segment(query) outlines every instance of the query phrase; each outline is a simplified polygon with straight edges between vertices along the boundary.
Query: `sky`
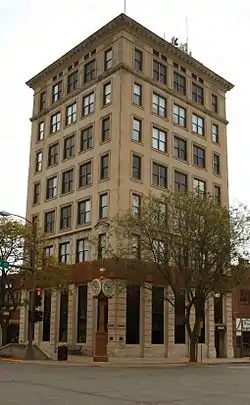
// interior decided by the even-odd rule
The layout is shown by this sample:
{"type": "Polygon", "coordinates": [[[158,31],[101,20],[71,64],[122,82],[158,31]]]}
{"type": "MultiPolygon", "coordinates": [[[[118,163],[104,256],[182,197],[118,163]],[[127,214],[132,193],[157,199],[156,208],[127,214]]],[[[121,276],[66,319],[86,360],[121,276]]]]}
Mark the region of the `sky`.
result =
{"type": "MultiPolygon", "coordinates": [[[[0,106],[1,125],[0,130],[0,209],[25,216],[31,125],[30,120],[33,101],[33,92],[25,85],[26,81],[102,26],[124,11],[124,0],[0,0],[0,87],[1,91],[0,106]]],[[[227,94],[228,141],[229,163],[229,187],[231,204],[238,200],[250,206],[250,188],[249,175],[250,127],[248,123],[248,111],[250,91],[249,73],[250,69],[249,43],[250,33],[250,0],[184,0],[172,1],[160,0],[153,2],[142,0],[127,0],[126,11],[128,15],[160,36],[170,41],[172,36],[178,37],[184,43],[187,35],[186,24],[186,16],[188,20],[188,30],[189,46],[193,56],[205,65],[234,84],[235,88],[227,94]]]]}

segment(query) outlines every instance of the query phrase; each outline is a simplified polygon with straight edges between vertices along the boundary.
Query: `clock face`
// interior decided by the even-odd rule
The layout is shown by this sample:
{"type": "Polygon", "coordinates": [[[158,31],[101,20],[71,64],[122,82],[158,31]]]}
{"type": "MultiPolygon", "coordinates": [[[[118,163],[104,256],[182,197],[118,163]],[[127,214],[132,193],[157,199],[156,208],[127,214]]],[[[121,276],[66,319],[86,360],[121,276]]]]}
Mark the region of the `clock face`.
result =
{"type": "Polygon", "coordinates": [[[102,283],[102,291],[105,296],[110,298],[114,295],[115,291],[114,281],[113,283],[113,281],[109,279],[104,279],[102,283]]]}
{"type": "Polygon", "coordinates": [[[101,291],[101,284],[100,280],[96,279],[93,279],[95,280],[92,280],[91,285],[91,292],[93,297],[95,297],[99,295],[101,291]]]}

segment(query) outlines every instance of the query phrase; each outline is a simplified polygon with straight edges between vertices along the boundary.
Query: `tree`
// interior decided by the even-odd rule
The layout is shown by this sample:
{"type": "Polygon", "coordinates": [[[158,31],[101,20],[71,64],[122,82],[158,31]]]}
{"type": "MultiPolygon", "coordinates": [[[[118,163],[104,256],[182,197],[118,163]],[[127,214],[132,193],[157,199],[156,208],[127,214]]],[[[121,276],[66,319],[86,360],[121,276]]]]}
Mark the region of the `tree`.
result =
{"type": "Polygon", "coordinates": [[[196,344],[200,333],[201,323],[204,313],[204,305],[214,294],[229,291],[237,284],[246,267],[241,260],[239,263],[239,257],[249,258],[250,224],[250,217],[247,207],[241,206],[228,209],[217,204],[212,196],[195,193],[173,193],[169,192],[164,194],[158,200],[151,195],[143,198],[140,212],[124,212],[114,218],[107,230],[109,245],[107,249],[110,255],[119,260],[127,259],[130,269],[127,273],[128,280],[136,275],[139,268],[139,279],[145,281],[145,274],[159,275],[172,290],[176,300],[165,297],[173,307],[181,294],[185,293],[186,300],[185,317],[185,325],[189,336],[190,346],[190,361],[196,361],[196,344]],[[191,310],[194,311],[195,319],[193,325],[191,321],[191,310]],[[135,263],[131,258],[137,258],[135,263]]]}
{"type": "Polygon", "coordinates": [[[21,301],[21,291],[22,289],[31,287],[31,258],[32,250],[36,247],[36,267],[35,272],[36,276],[35,285],[43,288],[47,288],[64,284],[69,281],[69,275],[68,267],[57,262],[55,256],[46,257],[45,252],[46,238],[38,228],[34,245],[34,234],[30,224],[24,224],[18,221],[12,220],[5,218],[0,218],[0,259],[7,261],[9,265],[8,269],[0,268],[0,332],[2,332],[0,343],[6,344],[8,326],[11,319],[20,305],[26,304],[21,301]]]}

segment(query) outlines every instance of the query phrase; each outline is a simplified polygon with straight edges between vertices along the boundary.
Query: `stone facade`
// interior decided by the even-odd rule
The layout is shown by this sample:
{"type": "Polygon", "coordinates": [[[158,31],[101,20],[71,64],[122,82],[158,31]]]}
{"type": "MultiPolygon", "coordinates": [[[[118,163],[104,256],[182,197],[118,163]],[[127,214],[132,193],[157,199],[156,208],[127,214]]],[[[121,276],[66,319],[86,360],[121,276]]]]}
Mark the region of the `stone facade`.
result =
{"type": "MultiPolygon", "coordinates": [[[[139,344],[126,344],[126,284],[122,288],[119,282],[115,296],[109,300],[108,313],[108,355],[120,357],[166,357],[174,359],[182,359],[188,357],[189,352],[188,337],[186,333],[186,344],[175,344],[175,312],[174,307],[165,300],[164,303],[164,343],[159,345],[152,343],[152,290],[150,284],[145,284],[145,287],[140,287],[140,333],[139,344]]],[[[68,289],[68,324],[67,342],[59,342],[60,293],[60,291],[52,290],[51,303],[50,342],[42,342],[42,334],[43,322],[36,324],[35,328],[34,341],[40,345],[49,355],[53,356],[56,352],[57,346],[61,344],[74,345],[82,345],[82,351],[87,355],[92,355],[94,350],[95,334],[97,326],[97,301],[92,297],[89,286],[87,292],[87,300],[86,341],[83,343],[77,343],[77,329],[78,287],[75,285],[70,285],[68,289]]],[[[216,358],[215,341],[215,329],[213,300],[212,298],[206,303],[205,320],[206,324],[205,343],[198,345],[198,358],[216,358]]],[[[224,345],[224,357],[233,358],[232,319],[232,299],[231,294],[227,294],[224,298],[224,323],[226,331],[224,345]]],[[[19,342],[26,342],[27,338],[27,308],[22,308],[20,319],[20,327],[19,342]]],[[[171,296],[171,292],[165,289],[165,292],[171,296]]]]}

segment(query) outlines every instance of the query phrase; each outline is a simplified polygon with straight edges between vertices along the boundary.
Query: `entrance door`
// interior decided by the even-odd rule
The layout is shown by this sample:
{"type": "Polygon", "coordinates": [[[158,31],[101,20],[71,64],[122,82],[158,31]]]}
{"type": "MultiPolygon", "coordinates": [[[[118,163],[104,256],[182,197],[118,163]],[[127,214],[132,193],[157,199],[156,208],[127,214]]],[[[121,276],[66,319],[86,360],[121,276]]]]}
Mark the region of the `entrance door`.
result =
{"type": "Polygon", "coordinates": [[[225,356],[225,331],[224,329],[220,329],[217,327],[215,331],[215,341],[216,357],[219,358],[224,358],[225,356]]]}

